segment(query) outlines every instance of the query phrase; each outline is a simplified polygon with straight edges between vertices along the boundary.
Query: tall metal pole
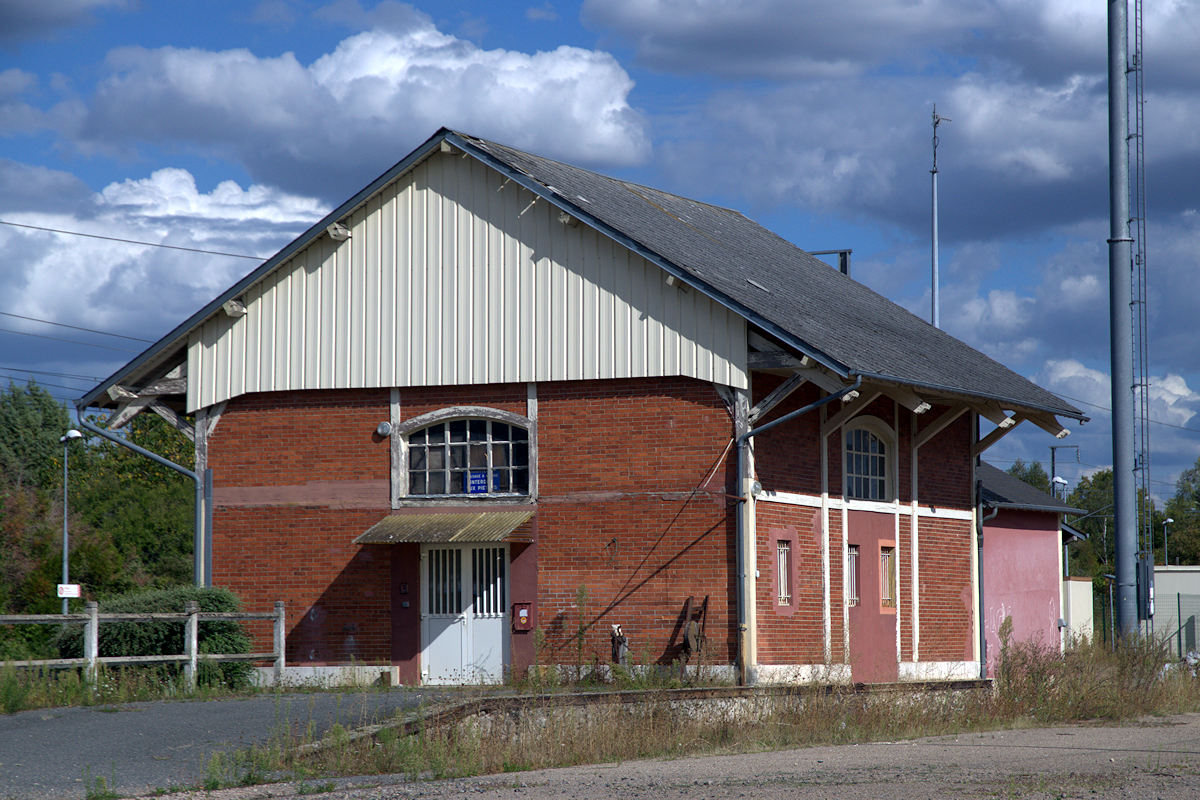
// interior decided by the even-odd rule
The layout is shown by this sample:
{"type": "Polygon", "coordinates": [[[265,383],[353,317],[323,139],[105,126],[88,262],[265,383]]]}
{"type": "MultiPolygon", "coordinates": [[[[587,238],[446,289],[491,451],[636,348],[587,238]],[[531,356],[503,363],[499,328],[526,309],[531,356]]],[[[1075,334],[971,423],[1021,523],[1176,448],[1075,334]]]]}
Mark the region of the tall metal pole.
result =
{"type": "Polygon", "coordinates": [[[1129,208],[1127,41],[1127,0],[1108,0],[1108,70],[1110,210],[1109,262],[1112,429],[1118,633],[1123,636],[1137,634],[1138,627],[1136,569],[1137,547],[1136,495],[1134,486],[1133,363],[1131,316],[1132,291],[1131,287],[1132,271],[1129,208]]]}
{"type": "Polygon", "coordinates": [[[931,221],[931,239],[932,243],[931,256],[931,321],[934,327],[940,327],[939,270],[938,194],[937,148],[939,141],[937,134],[937,128],[941,122],[947,122],[952,121],[937,114],[935,103],[932,114],[933,135],[932,139],[933,159],[931,172],[932,190],[931,204],[932,208],[931,221]]]}
{"type": "MultiPolygon", "coordinates": [[[[62,547],[62,584],[65,585],[69,583],[68,577],[69,573],[68,565],[69,557],[69,537],[68,520],[69,512],[68,489],[68,458],[70,438],[65,435],[62,439],[64,451],[63,466],[63,524],[62,547]]],[[[62,614],[69,614],[69,601],[68,597],[62,597],[62,614]]]]}

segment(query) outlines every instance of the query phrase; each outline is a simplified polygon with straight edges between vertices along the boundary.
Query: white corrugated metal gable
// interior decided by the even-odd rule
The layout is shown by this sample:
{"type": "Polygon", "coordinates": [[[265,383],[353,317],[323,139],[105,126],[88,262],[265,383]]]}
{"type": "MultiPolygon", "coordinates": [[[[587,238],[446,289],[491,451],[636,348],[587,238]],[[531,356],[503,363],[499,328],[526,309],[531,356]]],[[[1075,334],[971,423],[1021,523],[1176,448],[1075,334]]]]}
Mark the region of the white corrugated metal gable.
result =
{"type": "Polygon", "coordinates": [[[189,412],[248,392],[671,376],[686,376],[738,387],[746,387],[746,320],[703,294],[667,285],[662,269],[583,223],[560,220],[560,210],[477,159],[437,151],[373,195],[341,221],[352,235],[340,243],[323,234],[241,294],[245,316],[213,315],[190,332],[188,343],[188,406],[189,412]]]}

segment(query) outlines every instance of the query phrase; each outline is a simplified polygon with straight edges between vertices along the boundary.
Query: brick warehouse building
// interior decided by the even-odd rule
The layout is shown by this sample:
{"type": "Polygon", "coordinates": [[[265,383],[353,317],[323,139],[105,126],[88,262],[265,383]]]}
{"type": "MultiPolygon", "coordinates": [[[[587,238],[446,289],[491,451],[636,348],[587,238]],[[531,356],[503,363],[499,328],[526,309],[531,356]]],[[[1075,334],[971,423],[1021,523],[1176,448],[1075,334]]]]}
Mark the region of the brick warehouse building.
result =
{"type": "Polygon", "coordinates": [[[1085,419],[1068,404],[733,211],[638,186],[445,129],[82,398],[78,407],[110,409],[114,428],[146,408],[166,416],[196,440],[197,473],[212,475],[197,547],[197,580],[231,588],[256,611],[281,598],[287,605],[287,659],[292,676],[335,676],[354,665],[384,667],[405,683],[494,681],[534,664],[587,666],[610,661],[610,626],[621,625],[634,663],[670,663],[682,657],[751,682],[848,681],[975,677],[980,669],[976,467],[981,453],[1026,419],[1057,437],[1067,434],[1057,417],[1085,419]]]}

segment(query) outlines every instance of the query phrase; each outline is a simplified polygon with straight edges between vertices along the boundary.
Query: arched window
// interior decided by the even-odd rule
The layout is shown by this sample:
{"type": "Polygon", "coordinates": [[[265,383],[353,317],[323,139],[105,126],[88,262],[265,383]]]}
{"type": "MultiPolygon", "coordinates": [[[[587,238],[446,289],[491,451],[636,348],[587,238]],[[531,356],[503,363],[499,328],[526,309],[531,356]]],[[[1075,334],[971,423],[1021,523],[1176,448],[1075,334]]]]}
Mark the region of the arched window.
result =
{"type": "Polygon", "coordinates": [[[512,422],[486,418],[462,418],[436,422],[412,431],[407,439],[408,496],[431,496],[529,495],[529,433],[525,428],[512,422]]]}
{"type": "Polygon", "coordinates": [[[874,418],[856,419],[854,425],[845,429],[844,472],[845,498],[886,502],[892,500],[891,481],[891,441],[890,432],[882,422],[874,418]]]}

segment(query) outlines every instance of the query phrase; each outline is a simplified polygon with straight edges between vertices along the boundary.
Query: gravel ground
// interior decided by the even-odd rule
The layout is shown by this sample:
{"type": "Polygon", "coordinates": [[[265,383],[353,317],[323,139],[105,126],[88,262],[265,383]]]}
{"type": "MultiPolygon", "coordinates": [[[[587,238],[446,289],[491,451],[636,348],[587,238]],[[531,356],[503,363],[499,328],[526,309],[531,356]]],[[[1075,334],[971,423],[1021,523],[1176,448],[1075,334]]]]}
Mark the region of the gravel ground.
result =
{"type": "Polygon", "coordinates": [[[167,795],[168,800],[313,800],[397,800],[460,797],[464,794],[537,800],[568,797],[572,800],[720,798],[861,800],[884,797],[890,800],[924,800],[928,798],[1151,798],[1168,800],[1200,798],[1200,715],[1178,715],[1113,726],[1089,725],[938,737],[910,741],[799,749],[768,753],[644,761],[536,771],[468,779],[411,782],[394,775],[338,781],[330,792],[330,781],[314,780],[304,784],[281,784],[208,792],[189,792],[167,795]]]}

